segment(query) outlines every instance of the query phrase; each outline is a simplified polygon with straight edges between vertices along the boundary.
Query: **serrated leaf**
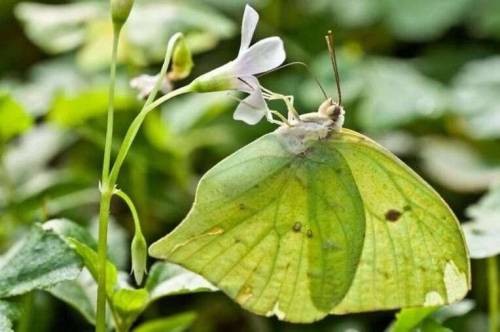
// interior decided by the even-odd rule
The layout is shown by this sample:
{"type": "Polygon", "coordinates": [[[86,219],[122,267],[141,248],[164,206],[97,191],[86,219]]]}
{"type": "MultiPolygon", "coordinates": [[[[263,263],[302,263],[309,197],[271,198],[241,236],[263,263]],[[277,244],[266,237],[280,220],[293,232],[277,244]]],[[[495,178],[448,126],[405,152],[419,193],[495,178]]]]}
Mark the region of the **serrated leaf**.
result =
{"type": "Polygon", "coordinates": [[[24,108],[7,93],[0,91],[0,143],[5,142],[17,135],[22,133],[27,130],[32,126],[33,120],[31,116],[25,112],[24,108]]]}
{"type": "Polygon", "coordinates": [[[193,312],[187,312],[179,314],[173,315],[166,318],[151,320],[144,323],[135,328],[132,332],[180,332],[184,331],[191,326],[191,325],[196,318],[196,314],[193,312]]]}
{"type": "Polygon", "coordinates": [[[174,295],[210,291],[217,291],[218,289],[201,276],[190,271],[178,265],[169,263],[157,262],[151,267],[145,287],[150,292],[151,301],[154,301],[162,297],[174,295]]]}
{"type": "Polygon", "coordinates": [[[2,257],[0,264],[0,297],[8,297],[22,294],[35,289],[42,289],[51,286],[60,282],[77,278],[81,270],[82,265],[82,261],[66,243],[58,235],[51,231],[44,230],[40,225],[34,225],[26,236],[2,257]]]}

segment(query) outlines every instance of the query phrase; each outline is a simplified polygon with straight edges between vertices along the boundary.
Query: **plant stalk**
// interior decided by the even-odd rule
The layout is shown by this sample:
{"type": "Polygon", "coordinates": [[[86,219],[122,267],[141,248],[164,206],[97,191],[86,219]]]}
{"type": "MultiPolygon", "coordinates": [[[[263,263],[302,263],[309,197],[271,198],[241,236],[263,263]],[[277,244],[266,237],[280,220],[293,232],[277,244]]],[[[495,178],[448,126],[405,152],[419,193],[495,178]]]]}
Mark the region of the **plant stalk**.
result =
{"type": "Polygon", "coordinates": [[[176,34],[170,39],[168,44],[164,63],[155,86],[144,106],[129,127],[121,145],[116,159],[110,172],[110,166],[112,143],[114,112],[113,107],[115,84],[117,53],[120,30],[120,27],[115,26],[114,30],[112,59],[110,73],[110,80],[108,118],[106,135],[101,188],[101,194],[99,218],[98,253],[98,287],[96,321],[96,332],[106,332],[106,274],[107,252],[107,233],[111,199],[115,191],[115,186],[121,167],[138,132],[147,114],[161,104],[166,101],[174,97],[191,91],[192,90],[190,85],[174,90],[153,102],[164,78],[167,70],[176,44],[182,34],[176,34]]]}
{"type": "Polygon", "coordinates": [[[110,70],[110,76],[107,124],[103,162],[102,172],[101,193],[99,220],[98,247],[98,285],[97,298],[96,321],[96,332],[106,332],[106,272],[107,250],[107,230],[108,226],[110,205],[113,187],[109,182],[109,173],[113,134],[114,110],[114,97],[116,78],[117,55],[121,25],[113,24],[113,39],[112,54],[110,70]]]}
{"type": "Polygon", "coordinates": [[[495,256],[487,258],[488,282],[488,288],[489,310],[489,332],[497,332],[499,331],[498,327],[499,323],[498,317],[499,303],[499,287],[497,259],[495,256]]]}

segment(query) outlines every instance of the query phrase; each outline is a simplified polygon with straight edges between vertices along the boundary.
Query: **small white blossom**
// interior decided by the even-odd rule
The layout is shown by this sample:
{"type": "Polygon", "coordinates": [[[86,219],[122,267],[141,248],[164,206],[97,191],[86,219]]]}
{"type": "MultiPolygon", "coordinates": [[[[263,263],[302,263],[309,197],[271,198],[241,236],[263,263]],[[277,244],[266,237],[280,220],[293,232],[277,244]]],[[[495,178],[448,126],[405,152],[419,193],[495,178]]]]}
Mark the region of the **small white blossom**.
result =
{"type": "MultiPolygon", "coordinates": [[[[154,76],[145,74],[143,74],[133,78],[130,82],[130,86],[138,91],[138,99],[146,99],[149,95],[153,89],[158,79],[159,74],[154,76]]],[[[160,90],[161,92],[166,93],[172,90],[172,85],[169,80],[165,78],[162,83],[160,90]]]]}
{"type": "Polygon", "coordinates": [[[255,75],[266,72],[275,68],[282,64],[286,57],[282,40],[278,37],[269,37],[259,41],[250,46],[253,35],[259,19],[258,13],[251,7],[247,5],[243,16],[240,47],[238,55],[234,60],[203,75],[194,80],[192,84],[194,91],[201,92],[205,92],[227,90],[238,90],[249,94],[245,99],[241,101],[234,113],[234,119],[243,121],[249,124],[255,124],[261,120],[269,111],[261,91],[259,83],[255,75]]]}

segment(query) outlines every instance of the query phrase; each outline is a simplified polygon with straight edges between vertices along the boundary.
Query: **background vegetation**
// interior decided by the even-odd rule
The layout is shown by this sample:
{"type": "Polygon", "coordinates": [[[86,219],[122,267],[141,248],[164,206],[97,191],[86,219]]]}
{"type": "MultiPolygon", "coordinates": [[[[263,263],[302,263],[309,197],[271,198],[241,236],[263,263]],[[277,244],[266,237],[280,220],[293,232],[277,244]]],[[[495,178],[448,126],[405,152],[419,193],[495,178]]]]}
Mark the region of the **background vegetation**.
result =
{"type": "MultiPolygon", "coordinates": [[[[251,2],[261,15],[257,36],[279,35],[284,39],[288,60],[307,62],[329,93],[335,96],[334,81],[323,36],[328,29],[334,30],[346,111],[346,126],[371,136],[398,155],[438,190],[463,222],[490,219],[500,224],[500,196],[494,188],[500,177],[500,0],[320,0],[306,1],[263,0],[251,2]]],[[[108,71],[112,33],[106,1],[48,1],[33,3],[5,0],[0,3],[0,33],[2,40],[0,65],[0,252],[4,252],[24,236],[32,224],[55,218],[68,218],[91,230],[95,229],[99,195],[97,188],[103,150],[106,119],[108,71]]],[[[264,122],[253,127],[231,120],[235,102],[224,93],[181,97],[150,114],[126,162],[119,185],[136,201],[146,239],[151,243],[177,225],[190,208],[198,178],[219,160],[274,127],[264,122]]],[[[159,69],[168,37],[176,31],[183,31],[195,56],[194,77],[234,58],[239,46],[239,24],[245,2],[232,0],[178,1],[160,0],[137,0],[125,29],[119,55],[116,126],[116,135],[121,137],[141,105],[128,82],[141,73],[155,74],[159,69]]],[[[167,297],[149,306],[140,321],[190,310],[198,313],[192,331],[381,331],[393,320],[394,312],[330,317],[312,326],[296,326],[252,315],[218,292],[167,297]]],[[[54,331],[63,326],[64,330],[91,331],[92,327],[77,311],[45,292],[35,291],[16,299],[23,309],[18,328],[24,331],[54,331]]],[[[447,314],[445,325],[456,331],[484,331],[487,325],[486,267],[482,259],[473,262],[473,288],[465,305],[447,314]]],[[[324,97],[305,70],[299,67],[290,67],[263,79],[265,85],[278,92],[295,95],[297,109],[304,113],[316,110],[324,97]]],[[[110,232],[112,261],[122,270],[129,270],[128,246],[134,226],[126,206],[115,200],[112,211],[115,221],[110,232]]],[[[499,229],[484,231],[478,244],[491,255],[499,254],[499,229]]]]}

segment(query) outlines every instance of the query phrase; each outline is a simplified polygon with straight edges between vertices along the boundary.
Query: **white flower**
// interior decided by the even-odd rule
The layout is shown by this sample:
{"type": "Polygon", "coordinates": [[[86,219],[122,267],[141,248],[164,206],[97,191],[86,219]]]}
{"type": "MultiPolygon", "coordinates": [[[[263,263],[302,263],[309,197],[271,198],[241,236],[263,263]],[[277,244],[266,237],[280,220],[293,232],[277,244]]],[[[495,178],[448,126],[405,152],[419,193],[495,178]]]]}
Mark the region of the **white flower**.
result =
{"type": "Polygon", "coordinates": [[[249,94],[245,99],[241,101],[233,115],[234,119],[243,121],[249,124],[255,124],[261,120],[269,111],[261,91],[259,83],[255,75],[274,69],[283,63],[286,57],[282,40],[278,37],[269,37],[250,45],[259,17],[258,13],[250,6],[246,5],[242,23],[241,40],[240,50],[236,59],[199,77],[192,82],[193,91],[202,92],[229,90],[237,90],[245,92],[249,94]]]}
{"type": "MultiPolygon", "coordinates": [[[[158,79],[159,74],[154,76],[143,74],[133,78],[130,82],[130,86],[133,88],[138,90],[138,99],[146,99],[149,95],[153,89],[158,79]]],[[[169,80],[165,78],[162,83],[160,87],[160,92],[166,93],[172,90],[172,85],[169,80]]]]}

